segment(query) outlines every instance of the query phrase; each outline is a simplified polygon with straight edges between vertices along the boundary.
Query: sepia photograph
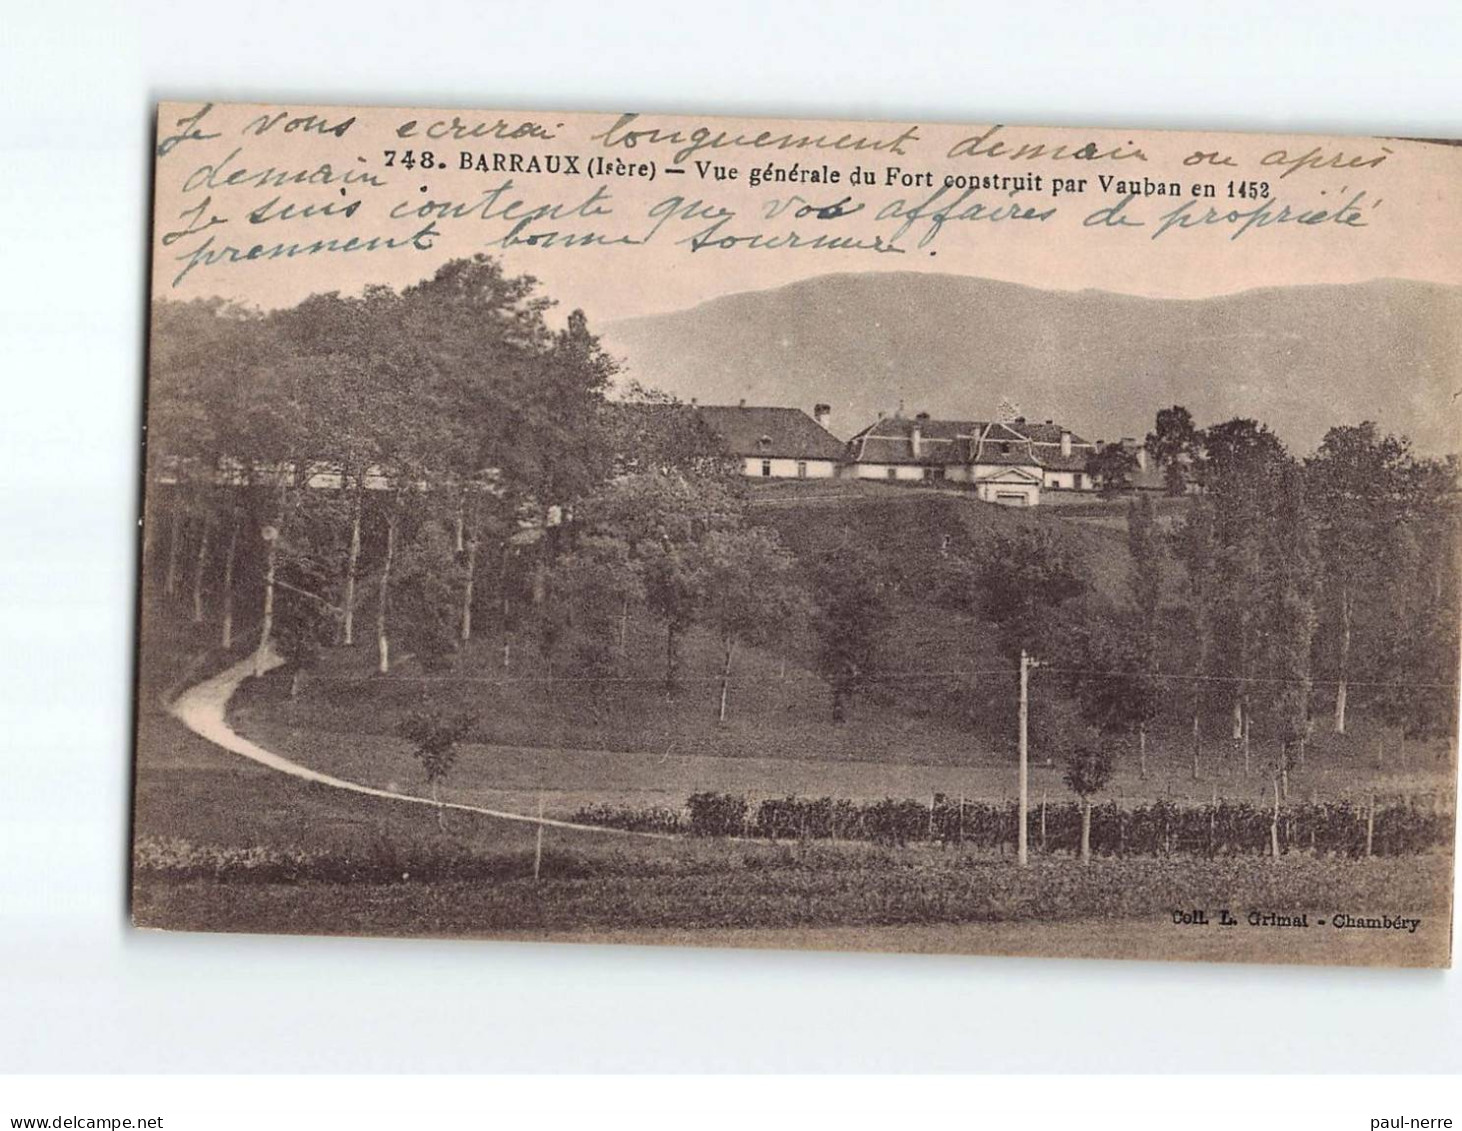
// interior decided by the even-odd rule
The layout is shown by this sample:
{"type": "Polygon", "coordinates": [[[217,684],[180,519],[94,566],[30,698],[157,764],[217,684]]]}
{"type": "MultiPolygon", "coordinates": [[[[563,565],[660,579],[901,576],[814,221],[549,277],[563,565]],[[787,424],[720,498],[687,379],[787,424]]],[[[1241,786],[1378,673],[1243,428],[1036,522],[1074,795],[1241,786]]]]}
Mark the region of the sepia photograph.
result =
{"type": "Polygon", "coordinates": [[[1462,1119],[1462,976],[1456,965],[1462,640],[1462,124],[1456,61],[1462,6],[1231,3],[1194,12],[1146,3],[748,0],[739,5],[261,0],[240,6],[86,0],[9,9],[0,21],[3,412],[0,698],[0,1129],[372,1131],[511,1123],[548,1131],[672,1120],[694,1131],[994,1126],[1102,1131],[1452,1131],[1462,1119]]]}
{"type": "Polygon", "coordinates": [[[1462,172],[1462,149],[1423,141],[931,125],[195,104],[158,108],[140,567],[131,915],[137,927],[176,930],[1373,966],[1450,966],[1457,785],[1462,260],[1437,251],[1459,228],[1437,187],[1462,172]]]}

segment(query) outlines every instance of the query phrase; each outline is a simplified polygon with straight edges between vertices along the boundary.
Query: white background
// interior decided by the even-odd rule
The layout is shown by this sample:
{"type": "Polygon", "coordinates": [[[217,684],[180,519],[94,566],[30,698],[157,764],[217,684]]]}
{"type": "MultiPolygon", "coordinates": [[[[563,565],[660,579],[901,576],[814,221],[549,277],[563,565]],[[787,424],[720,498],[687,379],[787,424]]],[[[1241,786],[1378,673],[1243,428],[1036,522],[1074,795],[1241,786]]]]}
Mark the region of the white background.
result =
{"type": "Polygon", "coordinates": [[[507,108],[625,110],[1462,136],[1459,5],[1226,3],[1204,4],[864,3],[464,3],[66,4],[0,2],[0,525],[0,1071],[71,1071],[1442,1071],[1462,1069],[1462,980],[1454,973],[1195,966],[140,934],[125,927],[136,451],[140,397],[151,105],[161,97],[507,108]]]}

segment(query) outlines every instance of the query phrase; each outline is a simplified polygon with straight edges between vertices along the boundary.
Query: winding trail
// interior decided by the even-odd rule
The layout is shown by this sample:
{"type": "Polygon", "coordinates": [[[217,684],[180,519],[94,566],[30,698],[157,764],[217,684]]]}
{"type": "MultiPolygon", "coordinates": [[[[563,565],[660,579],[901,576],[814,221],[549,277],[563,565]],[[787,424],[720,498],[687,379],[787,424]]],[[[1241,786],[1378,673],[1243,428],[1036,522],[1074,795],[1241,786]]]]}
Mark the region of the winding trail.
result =
{"type": "MultiPolygon", "coordinates": [[[[669,840],[675,838],[667,834],[631,831],[501,811],[450,801],[436,802],[430,798],[380,789],[319,772],[266,749],[240,735],[227,724],[226,715],[228,703],[239,686],[254,673],[255,658],[251,655],[214,676],[183,691],[168,707],[169,713],[191,732],[219,747],[291,777],[347,792],[416,805],[475,813],[507,821],[616,836],[669,840]]],[[[273,670],[285,661],[272,653],[264,662],[264,671],[273,670]]]]}

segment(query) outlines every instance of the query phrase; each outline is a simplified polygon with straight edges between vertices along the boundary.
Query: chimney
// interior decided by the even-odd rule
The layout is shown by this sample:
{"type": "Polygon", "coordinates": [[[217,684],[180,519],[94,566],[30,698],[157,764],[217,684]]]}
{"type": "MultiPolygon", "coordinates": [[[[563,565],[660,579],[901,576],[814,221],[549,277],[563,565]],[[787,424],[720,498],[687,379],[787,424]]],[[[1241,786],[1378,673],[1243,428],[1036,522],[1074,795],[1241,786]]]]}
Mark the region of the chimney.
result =
{"type": "Polygon", "coordinates": [[[1138,467],[1143,472],[1147,472],[1148,462],[1148,454],[1145,445],[1140,445],[1136,451],[1138,467]]]}
{"type": "Polygon", "coordinates": [[[1072,433],[1064,429],[1061,434],[1061,453],[1063,457],[1069,457],[1072,453],[1072,433]]]}
{"type": "Polygon", "coordinates": [[[921,458],[922,452],[922,437],[924,424],[929,418],[927,413],[919,413],[913,422],[910,435],[911,451],[912,458],[916,460],[921,458]]]}
{"type": "Polygon", "coordinates": [[[738,404],[738,408],[744,409],[746,406],[746,398],[740,398],[738,404]]]}
{"type": "Polygon", "coordinates": [[[814,406],[813,415],[814,419],[818,425],[825,429],[829,428],[830,420],[831,406],[825,403],[819,403],[814,406]]]}

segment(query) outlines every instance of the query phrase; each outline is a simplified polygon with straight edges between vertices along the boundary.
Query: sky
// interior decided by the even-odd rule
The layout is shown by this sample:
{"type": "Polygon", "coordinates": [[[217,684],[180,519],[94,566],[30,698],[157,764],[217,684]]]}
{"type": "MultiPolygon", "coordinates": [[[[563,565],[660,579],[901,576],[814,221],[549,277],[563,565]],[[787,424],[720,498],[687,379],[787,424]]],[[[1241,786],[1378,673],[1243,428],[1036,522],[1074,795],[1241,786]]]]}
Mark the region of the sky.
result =
{"type": "Polygon", "coordinates": [[[1448,197],[1462,167],[1462,150],[1407,140],[1016,127],[992,124],[804,122],[697,117],[582,115],[169,103],[160,106],[152,240],[154,297],[183,299],[216,295],[267,308],[293,304],[312,292],[409,285],[451,258],[483,252],[501,257],[509,272],[532,274],[563,311],[582,307],[593,324],[689,307],[724,294],[777,287],[810,276],[850,271],[906,270],[964,274],[1060,290],[1099,289],[1150,297],[1198,298],[1259,287],[1397,277],[1453,284],[1462,282],[1462,219],[1448,197]]]}

